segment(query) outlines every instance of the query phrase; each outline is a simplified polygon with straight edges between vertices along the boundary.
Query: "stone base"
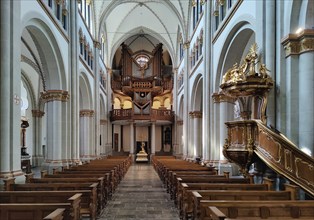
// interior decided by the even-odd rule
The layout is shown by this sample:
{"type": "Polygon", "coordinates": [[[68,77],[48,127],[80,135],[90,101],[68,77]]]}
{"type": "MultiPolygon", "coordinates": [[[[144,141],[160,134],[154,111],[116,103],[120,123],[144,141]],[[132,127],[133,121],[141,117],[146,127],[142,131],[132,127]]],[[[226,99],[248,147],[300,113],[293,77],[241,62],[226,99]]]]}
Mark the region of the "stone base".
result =
{"type": "Polygon", "coordinates": [[[148,162],[148,154],[146,153],[140,153],[136,154],[136,162],[148,162]]]}

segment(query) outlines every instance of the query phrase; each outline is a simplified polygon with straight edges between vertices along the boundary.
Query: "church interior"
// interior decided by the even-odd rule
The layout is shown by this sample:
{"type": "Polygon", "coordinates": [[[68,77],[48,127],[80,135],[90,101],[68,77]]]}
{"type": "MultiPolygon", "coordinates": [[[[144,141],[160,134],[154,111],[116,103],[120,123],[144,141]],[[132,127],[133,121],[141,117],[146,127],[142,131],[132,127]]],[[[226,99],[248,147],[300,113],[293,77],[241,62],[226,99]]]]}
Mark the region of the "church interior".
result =
{"type": "Polygon", "coordinates": [[[208,219],[212,220],[233,219],[314,219],[314,0],[68,0],[1,0],[0,5],[1,28],[0,123],[0,219],[109,219],[208,219]]]}

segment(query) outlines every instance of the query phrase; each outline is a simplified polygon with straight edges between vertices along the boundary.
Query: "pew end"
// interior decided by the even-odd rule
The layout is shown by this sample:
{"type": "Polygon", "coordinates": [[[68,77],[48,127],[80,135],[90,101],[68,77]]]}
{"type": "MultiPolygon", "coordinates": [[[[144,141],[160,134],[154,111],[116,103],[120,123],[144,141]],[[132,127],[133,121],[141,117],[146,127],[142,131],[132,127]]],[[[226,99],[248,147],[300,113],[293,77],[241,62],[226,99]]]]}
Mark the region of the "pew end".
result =
{"type": "Polygon", "coordinates": [[[45,220],[63,220],[63,214],[65,210],[64,208],[59,208],[57,209],[42,219],[45,220]]]}
{"type": "Polygon", "coordinates": [[[207,211],[212,220],[225,220],[227,218],[225,214],[220,211],[217,207],[213,206],[208,206],[207,209],[207,211]]]}

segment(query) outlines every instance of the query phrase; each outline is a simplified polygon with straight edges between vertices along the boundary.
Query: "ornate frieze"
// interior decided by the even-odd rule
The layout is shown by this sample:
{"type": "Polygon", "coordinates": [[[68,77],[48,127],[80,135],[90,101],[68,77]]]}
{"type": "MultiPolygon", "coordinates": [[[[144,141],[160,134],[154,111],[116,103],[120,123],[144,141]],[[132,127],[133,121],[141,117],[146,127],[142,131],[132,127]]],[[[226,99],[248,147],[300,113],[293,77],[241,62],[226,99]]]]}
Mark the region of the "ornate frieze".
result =
{"type": "Polygon", "coordinates": [[[37,117],[40,118],[44,116],[45,112],[42,112],[44,111],[34,109],[33,111],[32,109],[32,115],[33,117],[37,117]]]}
{"type": "Polygon", "coordinates": [[[69,91],[59,90],[47,90],[49,91],[41,92],[41,99],[45,102],[58,101],[67,102],[70,96],[68,92],[69,91]]]}
{"type": "Polygon", "coordinates": [[[305,52],[314,51],[314,30],[308,29],[306,29],[301,32],[297,34],[290,34],[282,39],[281,42],[285,50],[286,56],[287,57],[291,55],[298,55],[305,52]]]}
{"type": "Polygon", "coordinates": [[[83,109],[85,110],[80,110],[80,117],[93,117],[94,115],[94,110],[83,109]]]}

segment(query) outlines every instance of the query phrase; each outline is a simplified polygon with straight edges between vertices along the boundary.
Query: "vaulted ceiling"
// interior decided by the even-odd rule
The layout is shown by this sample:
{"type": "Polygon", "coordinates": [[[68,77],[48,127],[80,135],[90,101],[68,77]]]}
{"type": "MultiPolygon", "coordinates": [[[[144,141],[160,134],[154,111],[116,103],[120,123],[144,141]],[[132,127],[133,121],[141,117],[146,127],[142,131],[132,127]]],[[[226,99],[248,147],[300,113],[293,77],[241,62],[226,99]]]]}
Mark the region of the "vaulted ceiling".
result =
{"type": "Polygon", "coordinates": [[[190,6],[191,2],[190,0],[93,0],[95,22],[96,38],[100,39],[103,33],[105,37],[106,51],[105,63],[109,64],[111,63],[115,52],[122,42],[132,36],[140,34],[148,34],[159,40],[165,46],[173,60],[176,55],[178,35],[181,31],[183,39],[186,39],[187,28],[189,21],[190,6]]]}

